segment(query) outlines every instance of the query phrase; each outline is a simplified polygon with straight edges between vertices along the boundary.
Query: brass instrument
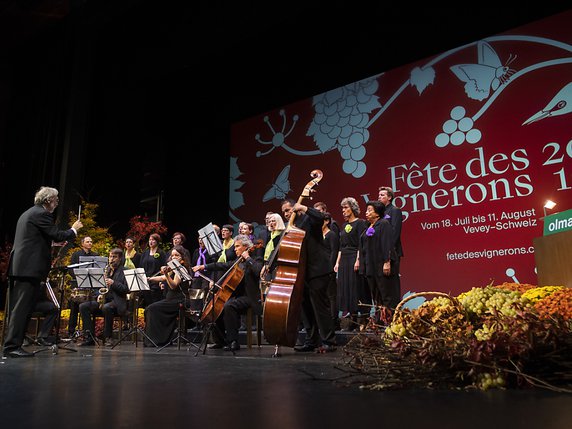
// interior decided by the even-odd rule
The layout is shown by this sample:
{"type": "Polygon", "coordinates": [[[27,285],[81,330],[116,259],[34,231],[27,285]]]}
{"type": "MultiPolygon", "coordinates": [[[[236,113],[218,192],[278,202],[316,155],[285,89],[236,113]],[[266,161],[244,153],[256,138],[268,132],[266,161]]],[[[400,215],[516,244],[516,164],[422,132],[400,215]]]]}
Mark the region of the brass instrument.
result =
{"type": "MultiPolygon", "coordinates": [[[[102,310],[105,303],[106,294],[110,291],[108,287],[104,287],[99,289],[99,293],[97,297],[97,302],[99,306],[99,309],[102,310]]],[[[109,277],[113,275],[114,270],[113,266],[108,263],[105,268],[103,273],[104,281],[108,279],[109,277]]]]}
{"type": "Polygon", "coordinates": [[[93,297],[92,290],[88,288],[85,289],[81,288],[75,288],[71,290],[70,300],[75,303],[81,303],[91,301],[93,301],[93,297]]]}

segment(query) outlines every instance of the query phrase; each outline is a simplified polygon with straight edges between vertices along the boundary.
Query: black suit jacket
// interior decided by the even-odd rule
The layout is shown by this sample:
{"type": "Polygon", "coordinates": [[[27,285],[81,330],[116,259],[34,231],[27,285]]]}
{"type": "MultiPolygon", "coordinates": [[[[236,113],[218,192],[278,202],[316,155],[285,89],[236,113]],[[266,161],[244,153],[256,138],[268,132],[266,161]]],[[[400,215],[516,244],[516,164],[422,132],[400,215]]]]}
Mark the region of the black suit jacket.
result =
{"type": "Polygon", "coordinates": [[[62,230],[55,225],[53,214],[49,212],[41,205],[35,205],[23,213],[20,217],[17,223],[15,237],[9,265],[9,275],[12,277],[28,277],[43,280],[47,278],[51,265],[51,249],[52,241],[57,242],[67,241],[75,239],[76,235],[72,229],[62,230]]]}
{"type": "Polygon", "coordinates": [[[126,296],[129,291],[124,273],[124,267],[121,267],[114,271],[111,277],[114,281],[106,295],[105,302],[112,302],[117,310],[118,314],[122,315],[125,314],[127,307],[127,301],[126,296]]]}
{"type": "Polygon", "coordinates": [[[330,256],[323,239],[322,228],[324,217],[323,213],[309,206],[305,214],[297,214],[294,223],[296,227],[303,229],[306,233],[304,240],[306,248],[306,269],[305,276],[306,282],[314,278],[327,275],[333,272],[333,267],[330,263],[330,256]]]}
{"type": "Polygon", "coordinates": [[[403,252],[401,240],[402,218],[402,211],[396,207],[392,204],[388,204],[385,208],[384,216],[390,223],[392,227],[393,233],[393,246],[395,250],[397,257],[401,257],[404,255],[403,252]]]}

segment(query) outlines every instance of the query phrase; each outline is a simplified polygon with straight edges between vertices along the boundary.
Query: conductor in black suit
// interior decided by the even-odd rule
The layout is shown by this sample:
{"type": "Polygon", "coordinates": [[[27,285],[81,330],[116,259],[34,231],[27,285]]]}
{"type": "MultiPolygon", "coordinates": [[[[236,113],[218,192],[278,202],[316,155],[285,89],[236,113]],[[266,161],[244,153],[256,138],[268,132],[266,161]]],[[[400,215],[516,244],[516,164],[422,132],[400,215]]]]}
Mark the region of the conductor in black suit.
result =
{"type": "Polygon", "coordinates": [[[35,196],[33,206],[22,214],[17,223],[14,244],[11,254],[8,273],[10,279],[9,286],[9,312],[7,326],[8,327],[3,350],[5,356],[14,357],[30,357],[34,355],[21,347],[23,342],[30,315],[41,292],[40,283],[45,281],[51,267],[51,252],[52,242],[61,242],[75,239],[78,230],[83,226],[78,219],[69,230],[61,230],[55,225],[53,213],[59,202],[57,189],[42,186],[35,196]]]}

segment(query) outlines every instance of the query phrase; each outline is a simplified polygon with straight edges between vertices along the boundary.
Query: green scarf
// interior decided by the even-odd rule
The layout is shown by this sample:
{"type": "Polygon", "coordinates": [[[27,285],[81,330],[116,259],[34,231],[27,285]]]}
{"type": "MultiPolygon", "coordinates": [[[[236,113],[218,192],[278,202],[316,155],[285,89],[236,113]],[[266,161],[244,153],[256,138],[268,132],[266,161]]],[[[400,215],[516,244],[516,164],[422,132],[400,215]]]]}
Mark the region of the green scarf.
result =
{"type": "Polygon", "coordinates": [[[234,241],[232,238],[226,246],[223,242],[223,250],[219,258],[218,258],[217,262],[227,262],[226,257],[226,251],[234,245],[234,241]]]}
{"type": "Polygon", "coordinates": [[[274,238],[280,235],[281,231],[276,230],[271,232],[270,239],[267,244],[265,249],[264,256],[264,261],[268,261],[269,258],[273,251],[275,247],[273,242],[274,238]]]}

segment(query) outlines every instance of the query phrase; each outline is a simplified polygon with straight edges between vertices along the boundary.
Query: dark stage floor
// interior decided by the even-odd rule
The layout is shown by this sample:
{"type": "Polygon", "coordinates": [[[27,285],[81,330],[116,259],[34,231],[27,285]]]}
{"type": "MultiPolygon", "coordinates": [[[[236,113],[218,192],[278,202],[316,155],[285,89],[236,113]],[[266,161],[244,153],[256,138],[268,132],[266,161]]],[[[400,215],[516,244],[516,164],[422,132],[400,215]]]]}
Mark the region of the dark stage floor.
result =
{"type": "Polygon", "coordinates": [[[380,392],[360,390],[357,385],[347,386],[344,372],[336,368],[344,354],[342,349],[326,354],[299,354],[288,348],[282,348],[282,358],[271,358],[274,348],[268,345],[249,350],[244,347],[233,356],[230,352],[209,349],[195,357],[196,348],[168,347],[158,353],[152,348],[135,347],[131,342],[124,342],[114,349],[99,347],[76,348],[78,353],[60,349],[58,355],[46,350],[29,359],[3,359],[0,364],[0,428],[171,428],[352,428],[518,428],[569,429],[572,425],[572,395],[541,390],[445,391],[405,390],[380,392]]]}

